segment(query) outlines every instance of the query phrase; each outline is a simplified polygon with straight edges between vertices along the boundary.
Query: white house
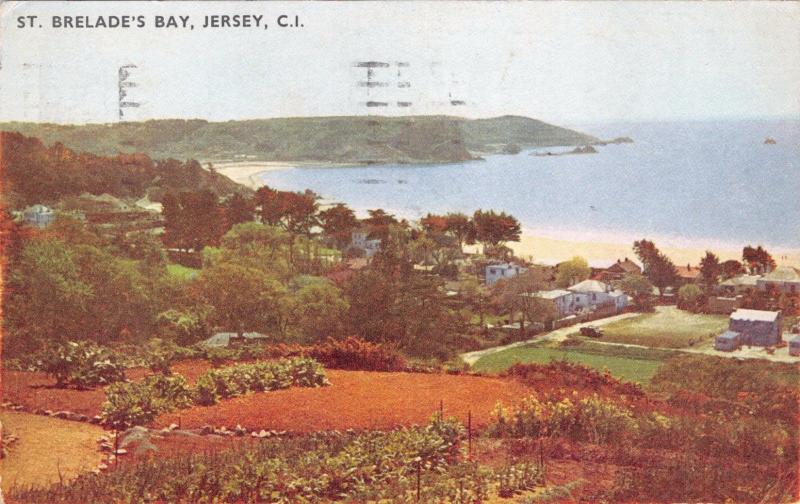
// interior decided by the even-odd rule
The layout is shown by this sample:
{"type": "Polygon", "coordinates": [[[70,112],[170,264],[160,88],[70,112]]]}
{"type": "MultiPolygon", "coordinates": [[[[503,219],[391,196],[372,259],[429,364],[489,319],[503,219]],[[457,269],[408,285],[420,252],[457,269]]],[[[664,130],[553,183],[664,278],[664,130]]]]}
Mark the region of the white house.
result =
{"type": "Polygon", "coordinates": [[[585,280],[566,289],[573,293],[573,311],[577,312],[583,310],[593,311],[599,307],[613,305],[617,311],[624,309],[628,303],[628,296],[618,290],[613,290],[608,284],[595,280],[585,280]]]}
{"type": "Polygon", "coordinates": [[[528,270],[521,266],[511,263],[503,263],[499,264],[487,265],[485,269],[485,281],[486,285],[492,285],[498,281],[498,280],[512,278],[528,270]]]}
{"type": "Polygon", "coordinates": [[[49,226],[55,219],[55,214],[52,209],[44,205],[37,204],[27,208],[23,212],[23,220],[26,224],[42,228],[49,226]]]}
{"type": "Polygon", "coordinates": [[[372,257],[380,249],[381,241],[380,239],[369,239],[370,230],[363,228],[352,232],[351,237],[351,247],[363,250],[365,257],[372,257]]]}
{"type": "Polygon", "coordinates": [[[557,289],[556,290],[542,291],[531,294],[533,296],[549,301],[553,306],[559,318],[569,315],[573,313],[573,293],[567,290],[557,289]]]}
{"type": "Polygon", "coordinates": [[[628,304],[629,300],[628,296],[619,290],[613,290],[605,283],[595,280],[586,280],[564,290],[560,289],[536,292],[532,295],[552,302],[559,316],[562,317],[583,312],[592,312],[602,308],[612,309],[616,312],[623,310],[628,304]]]}

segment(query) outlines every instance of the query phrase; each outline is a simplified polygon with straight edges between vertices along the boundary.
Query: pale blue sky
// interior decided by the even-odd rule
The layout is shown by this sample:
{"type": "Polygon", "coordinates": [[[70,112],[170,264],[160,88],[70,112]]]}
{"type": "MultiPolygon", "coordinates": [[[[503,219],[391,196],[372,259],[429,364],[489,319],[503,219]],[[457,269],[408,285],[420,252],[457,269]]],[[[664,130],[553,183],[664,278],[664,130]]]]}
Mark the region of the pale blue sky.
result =
{"type": "Polygon", "coordinates": [[[628,120],[654,120],[800,116],[800,3],[732,3],[587,3],[432,3],[422,2],[372,3],[98,3],[3,3],[0,37],[0,120],[25,120],[70,123],[115,121],[117,117],[117,67],[128,62],[138,64],[137,88],[131,96],[145,104],[129,116],[134,119],[173,117],[218,120],[287,116],[366,114],[366,90],[355,85],[366,73],[352,66],[355,61],[374,60],[410,63],[399,79],[394,66],[375,77],[390,82],[390,87],[375,89],[369,99],[388,102],[409,101],[413,106],[370,109],[388,115],[437,113],[475,117],[520,114],[562,124],[628,120]],[[49,27],[50,15],[90,15],[145,15],[150,26],[154,15],[191,15],[196,29],[56,29],[49,27]],[[262,14],[270,28],[200,30],[205,14],[262,14]],[[274,19],[280,14],[300,15],[304,29],[276,28],[274,19]],[[16,16],[39,15],[44,28],[17,29],[16,16]],[[397,88],[397,80],[412,83],[410,88],[397,88]],[[467,105],[453,107],[448,100],[463,100],[467,105]]]}

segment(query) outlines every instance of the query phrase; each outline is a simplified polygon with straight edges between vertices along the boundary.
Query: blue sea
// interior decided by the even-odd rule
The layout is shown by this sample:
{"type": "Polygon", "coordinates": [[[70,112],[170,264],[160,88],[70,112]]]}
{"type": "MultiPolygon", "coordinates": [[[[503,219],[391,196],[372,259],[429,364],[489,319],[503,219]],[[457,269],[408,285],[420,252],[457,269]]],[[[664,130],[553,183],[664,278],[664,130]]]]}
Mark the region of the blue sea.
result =
{"type": "Polygon", "coordinates": [[[284,190],[314,190],[327,201],[342,201],[363,215],[367,209],[381,208],[411,220],[427,214],[454,211],[470,213],[479,208],[506,211],[520,220],[526,233],[564,239],[626,241],[646,237],[666,245],[739,248],[748,243],[794,249],[800,248],[800,121],[753,120],[737,121],[619,123],[596,125],[572,125],[574,129],[605,139],[628,135],[635,143],[596,147],[598,154],[539,157],[534,152],[565,150],[557,148],[528,150],[516,155],[492,155],[484,160],[442,165],[390,165],[355,167],[307,167],[261,174],[266,185],[284,190]],[[765,137],[775,138],[776,145],[764,145],[765,137]]]}

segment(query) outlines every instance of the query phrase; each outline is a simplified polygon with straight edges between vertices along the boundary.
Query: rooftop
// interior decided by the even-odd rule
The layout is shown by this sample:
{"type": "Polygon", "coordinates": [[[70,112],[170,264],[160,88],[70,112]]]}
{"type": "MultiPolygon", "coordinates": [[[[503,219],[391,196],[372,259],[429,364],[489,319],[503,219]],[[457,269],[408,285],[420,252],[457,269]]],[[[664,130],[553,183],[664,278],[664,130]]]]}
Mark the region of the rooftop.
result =
{"type": "Polygon", "coordinates": [[[510,263],[501,263],[499,264],[491,264],[487,265],[487,268],[492,268],[507,269],[516,268],[525,269],[521,266],[516,264],[510,263]]]}
{"type": "Polygon", "coordinates": [[[586,292],[607,292],[607,287],[605,283],[595,280],[585,280],[568,288],[568,291],[585,293],[586,292]]]}
{"type": "Polygon", "coordinates": [[[777,268],[763,277],[764,281],[800,281],[800,273],[794,268],[790,266],[778,266],[777,268]]]}
{"type": "Polygon", "coordinates": [[[624,260],[619,260],[606,269],[611,270],[621,270],[628,273],[637,273],[641,272],[641,268],[637,264],[626,257],[624,260]]]}
{"type": "Polygon", "coordinates": [[[695,266],[688,265],[686,266],[676,266],[677,275],[681,278],[688,279],[696,279],[700,274],[700,268],[695,266]]]}
{"type": "Polygon", "coordinates": [[[741,334],[738,332],[728,330],[717,336],[717,339],[730,340],[738,338],[741,334]]]}
{"type": "Polygon", "coordinates": [[[51,213],[54,211],[48,207],[44,205],[40,204],[34,204],[24,210],[24,213],[51,213]]]}
{"type": "Polygon", "coordinates": [[[781,311],[769,311],[746,309],[738,309],[730,315],[731,320],[741,320],[756,321],[775,322],[780,315],[781,311]]]}
{"type": "Polygon", "coordinates": [[[755,287],[758,279],[761,278],[759,275],[741,275],[726,280],[720,283],[721,286],[733,287],[740,286],[750,286],[755,287]]]}
{"type": "Polygon", "coordinates": [[[571,292],[567,290],[559,289],[554,290],[536,292],[529,295],[532,296],[537,297],[545,299],[556,299],[571,294],[571,292]]]}
{"type": "MultiPolygon", "coordinates": [[[[221,347],[228,346],[231,339],[238,338],[237,333],[233,332],[218,332],[202,342],[205,346],[216,347],[221,347]]],[[[253,340],[266,339],[269,337],[264,334],[256,332],[243,332],[243,338],[247,340],[253,340]]]]}

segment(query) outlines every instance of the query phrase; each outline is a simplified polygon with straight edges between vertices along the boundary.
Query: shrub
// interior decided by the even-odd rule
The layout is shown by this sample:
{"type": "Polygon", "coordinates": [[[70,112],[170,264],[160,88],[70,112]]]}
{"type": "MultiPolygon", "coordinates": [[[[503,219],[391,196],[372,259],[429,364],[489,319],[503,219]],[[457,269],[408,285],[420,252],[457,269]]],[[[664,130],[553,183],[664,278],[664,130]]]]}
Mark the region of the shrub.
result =
{"type": "Polygon", "coordinates": [[[702,302],[703,293],[699,286],[690,283],[680,287],[677,293],[678,299],[678,306],[679,308],[694,312],[698,311],[702,302]]]}
{"type": "Polygon", "coordinates": [[[217,391],[217,386],[213,375],[206,373],[199,378],[196,384],[194,392],[194,401],[200,405],[211,405],[217,403],[219,399],[219,394],[217,391]]]}
{"type": "Polygon", "coordinates": [[[632,411],[613,402],[613,401],[594,396],[582,399],[577,406],[577,416],[576,427],[582,440],[597,444],[602,444],[621,441],[627,437],[633,437],[637,431],[637,424],[634,418],[632,411]]]}
{"type": "Polygon", "coordinates": [[[56,379],[56,387],[62,387],[73,386],[79,388],[85,388],[102,385],[124,380],[124,368],[118,356],[108,349],[86,341],[70,342],[52,347],[44,352],[40,368],[56,379]]]}
{"type": "Polygon", "coordinates": [[[178,408],[188,407],[191,403],[192,393],[185,380],[182,376],[149,376],[138,382],[118,383],[111,385],[106,392],[106,400],[103,405],[101,414],[105,423],[119,429],[146,424],[154,420],[157,415],[178,408]]]}
{"type": "Polygon", "coordinates": [[[300,357],[289,359],[284,359],[274,362],[260,362],[252,364],[242,364],[208,371],[198,379],[194,397],[197,403],[203,405],[215,404],[220,398],[227,398],[241,395],[251,392],[276,390],[293,386],[316,387],[328,384],[322,365],[312,359],[300,357]]]}
{"type": "Polygon", "coordinates": [[[612,376],[607,372],[602,373],[582,364],[565,361],[554,361],[546,364],[517,364],[506,370],[506,375],[517,379],[528,385],[535,387],[543,383],[551,387],[571,388],[627,396],[634,398],[643,397],[644,393],[638,384],[624,382],[612,376]]]}
{"type": "Polygon", "coordinates": [[[131,502],[415,502],[418,473],[421,490],[419,502],[485,502],[489,496],[489,489],[501,482],[511,491],[520,490],[535,483],[538,473],[537,468],[521,466],[500,469],[496,472],[475,463],[458,461],[451,457],[464,427],[450,420],[436,419],[427,426],[402,428],[386,432],[337,433],[264,440],[251,446],[208,454],[155,458],[135,463],[121,465],[114,470],[98,474],[84,474],[68,482],[44,488],[16,488],[11,493],[16,502],[79,502],[106,503],[131,502]]]}
{"type": "Polygon", "coordinates": [[[493,412],[495,422],[490,431],[493,435],[516,438],[523,437],[544,437],[561,436],[570,438],[575,441],[586,441],[597,444],[603,444],[620,441],[627,437],[633,437],[637,434],[638,425],[632,411],[609,400],[593,395],[574,403],[568,398],[557,400],[541,400],[534,395],[523,400],[517,408],[510,409],[498,404],[493,412]]]}
{"type": "Polygon", "coordinates": [[[402,371],[408,369],[408,364],[405,358],[391,345],[368,342],[355,337],[349,337],[342,340],[338,340],[331,338],[324,342],[309,346],[293,345],[274,345],[265,349],[265,354],[272,357],[304,356],[313,358],[323,364],[326,368],[377,371],[402,371]]]}

